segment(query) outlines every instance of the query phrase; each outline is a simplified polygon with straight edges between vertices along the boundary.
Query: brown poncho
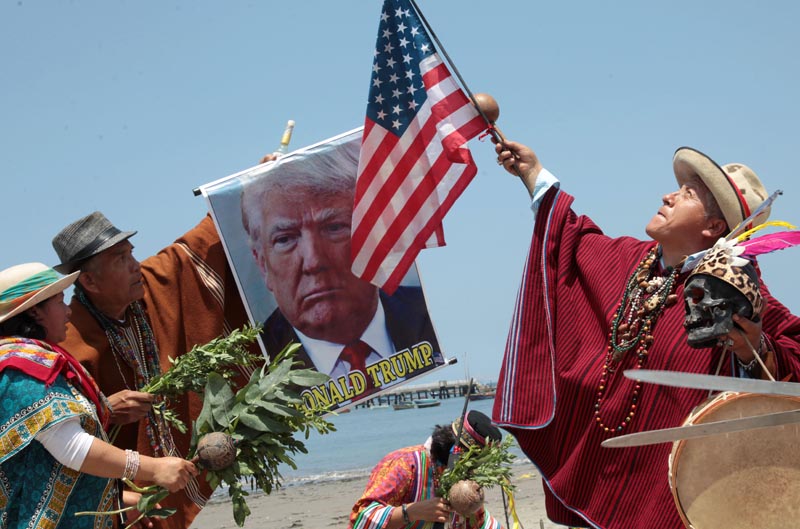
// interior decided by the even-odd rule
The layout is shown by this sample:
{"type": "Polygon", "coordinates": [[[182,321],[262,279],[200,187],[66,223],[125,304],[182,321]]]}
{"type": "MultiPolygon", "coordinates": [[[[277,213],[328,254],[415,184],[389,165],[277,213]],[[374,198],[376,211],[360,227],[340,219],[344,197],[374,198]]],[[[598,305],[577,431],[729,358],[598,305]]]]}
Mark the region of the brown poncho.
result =
{"type": "MultiPolygon", "coordinates": [[[[168,357],[181,355],[197,344],[203,344],[245,323],[246,316],[220,240],[210,216],[206,216],[198,225],[165,249],[141,263],[145,290],[144,304],[158,347],[162,373],[171,367],[168,357]]],[[[70,305],[72,313],[66,341],[61,345],[84,365],[95,378],[104,394],[110,395],[126,388],[120,371],[129,383],[135,379],[132,370],[123,360],[116,361],[104,331],[81,303],[74,298],[70,305]]],[[[163,507],[177,507],[177,513],[164,520],[154,520],[156,527],[173,528],[187,528],[211,493],[203,478],[197,478],[198,487],[192,485],[160,502],[163,507]]],[[[142,422],[123,426],[115,444],[122,448],[135,448],[142,454],[153,455],[142,422]]],[[[203,399],[191,393],[174,407],[187,426],[200,413],[203,399]]],[[[174,443],[182,455],[188,451],[190,436],[173,431],[174,443]]]]}

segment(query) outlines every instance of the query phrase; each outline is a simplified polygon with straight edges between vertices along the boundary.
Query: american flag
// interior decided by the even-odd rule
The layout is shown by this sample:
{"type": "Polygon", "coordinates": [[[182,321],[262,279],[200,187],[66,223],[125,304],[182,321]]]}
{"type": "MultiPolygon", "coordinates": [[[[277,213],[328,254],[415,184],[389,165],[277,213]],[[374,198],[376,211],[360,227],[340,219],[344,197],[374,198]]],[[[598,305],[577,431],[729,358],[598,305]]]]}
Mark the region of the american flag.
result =
{"type": "Polygon", "coordinates": [[[386,0],[381,14],[359,163],[352,231],[352,270],[355,275],[371,282],[390,294],[397,288],[421,249],[445,245],[441,223],[444,216],[478,170],[465,143],[487,127],[439,56],[413,8],[408,0],[386,0]]]}

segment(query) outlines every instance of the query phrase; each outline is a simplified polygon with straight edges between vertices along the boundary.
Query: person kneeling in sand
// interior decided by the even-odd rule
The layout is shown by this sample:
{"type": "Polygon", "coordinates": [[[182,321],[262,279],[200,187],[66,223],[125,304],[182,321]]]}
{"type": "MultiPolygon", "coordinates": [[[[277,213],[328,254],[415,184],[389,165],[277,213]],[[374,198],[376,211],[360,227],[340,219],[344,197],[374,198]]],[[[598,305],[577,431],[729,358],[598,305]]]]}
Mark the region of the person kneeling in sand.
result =
{"type": "MultiPolygon", "coordinates": [[[[436,483],[446,468],[450,452],[455,444],[460,418],[451,425],[435,425],[432,435],[424,444],[398,449],[385,456],[373,469],[364,493],[354,505],[350,515],[350,529],[358,529],[381,526],[387,529],[397,529],[421,522],[445,522],[449,520],[453,511],[445,499],[434,496],[436,483]]],[[[486,415],[476,410],[469,410],[459,443],[465,448],[477,443],[483,445],[488,441],[501,441],[502,434],[486,415]]],[[[500,528],[501,524],[481,508],[463,525],[457,525],[467,529],[500,528]]]]}

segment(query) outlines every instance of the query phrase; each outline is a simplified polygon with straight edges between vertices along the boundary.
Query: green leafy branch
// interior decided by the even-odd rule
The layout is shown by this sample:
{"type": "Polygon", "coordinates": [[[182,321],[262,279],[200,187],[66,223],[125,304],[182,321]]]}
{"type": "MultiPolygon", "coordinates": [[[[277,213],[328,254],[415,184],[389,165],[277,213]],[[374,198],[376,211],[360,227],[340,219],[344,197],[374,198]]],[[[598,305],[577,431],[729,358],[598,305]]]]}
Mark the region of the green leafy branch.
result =
{"type": "Polygon", "coordinates": [[[203,408],[194,425],[192,444],[194,450],[200,437],[211,432],[225,432],[233,438],[237,448],[236,460],[230,467],[219,470],[207,470],[206,478],[212,489],[223,483],[228,485],[233,507],[234,520],[241,527],[250,512],[245,499],[248,494],[242,485],[247,482],[258,487],[268,494],[281,484],[280,463],[296,468],[293,456],[298,453],[307,453],[304,443],[294,435],[301,432],[306,440],[313,429],[322,434],[334,431],[334,426],[322,417],[322,409],[307,409],[299,392],[301,388],[322,384],[330,378],[326,375],[310,369],[293,369],[298,362],[293,358],[300,345],[291,343],[269,364],[254,372],[247,384],[235,393],[228,380],[215,373],[210,373],[206,384],[203,408]]]}
{"type": "MultiPolygon", "coordinates": [[[[249,347],[256,339],[261,331],[261,327],[245,325],[242,329],[236,329],[226,336],[216,338],[205,344],[193,346],[191,350],[176,358],[168,357],[171,364],[170,369],[154,378],[139,390],[159,396],[153,404],[153,412],[161,417],[173,428],[181,433],[187,433],[187,426],[173,409],[168,408],[169,399],[177,399],[189,392],[202,394],[210,373],[216,373],[226,380],[231,380],[239,374],[235,366],[254,365],[263,360],[262,356],[250,352],[249,347]]],[[[112,444],[119,433],[122,425],[118,424],[110,431],[109,438],[112,444]]]]}
{"type": "Polygon", "coordinates": [[[84,516],[113,515],[120,514],[131,511],[135,509],[139,512],[139,516],[128,524],[124,529],[131,529],[142,520],[146,517],[153,518],[167,518],[176,512],[177,508],[162,508],[157,504],[169,495],[169,491],[156,485],[152,485],[148,487],[139,487],[129,480],[123,480],[130,489],[141,494],[137,504],[111,511],[85,511],[75,513],[75,516],[84,516]]]}
{"type": "MultiPolygon", "coordinates": [[[[157,395],[161,397],[153,406],[154,412],[160,415],[179,432],[185,433],[188,429],[174,410],[167,408],[168,399],[176,399],[191,391],[202,395],[210,374],[227,381],[237,376],[236,366],[251,365],[264,359],[261,356],[250,352],[249,347],[256,339],[262,330],[257,326],[247,326],[234,330],[226,336],[216,338],[205,344],[193,346],[190,351],[176,358],[169,357],[171,368],[162,374],[155,377],[139,391],[157,395]]],[[[143,488],[138,487],[128,480],[124,480],[128,487],[142,495],[136,505],[105,513],[86,512],[75,515],[119,514],[135,509],[140,512],[139,518],[128,526],[129,528],[145,517],[165,518],[174,513],[175,509],[160,508],[156,505],[170,493],[166,490],[155,485],[143,488]]],[[[115,425],[109,436],[112,442],[118,434],[121,425],[115,425]]]]}
{"type": "Polygon", "coordinates": [[[262,360],[262,356],[251,353],[249,346],[255,341],[261,330],[259,326],[246,326],[241,329],[233,330],[229,335],[216,338],[203,345],[196,345],[187,353],[176,358],[169,357],[171,365],[170,369],[154,378],[139,390],[164,397],[154,407],[154,411],[159,414],[176,429],[182,433],[187,431],[186,426],[174,411],[165,407],[169,399],[177,399],[189,392],[202,394],[210,374],[214,373],[227,381],[233,380],[238,374],[235,366],[253,365],[262,360]]]}
{"type": "Polygon", "coordinates": [[[216,373],[226,380],[232,380],[237,374],[234,366],[254,364],[264,358],[251,352],[249,346],[254,343],[261,330],[259,326],[248,326],[233,330],[229,335],[216,338],[203,345],[196,345],[187,353],[176,358],[169,357],[171,367],[166,372],[153,378],[141,391],[163,396],[167,398],[177,398],[189,392],[202,393],[210,373],[216,373]]]}
{"type": "Polygon", "coordinates": [[[437,496],[447,499],[451,488],[454,484],[462,480],[470,480],[485,488],[499,485],[509,492],[515,490],[510,481],[511,475],[511,464],[516,457],[508,451],[514,440],[511,436],[507,436],[502,442],[496,443],[491,442],[484,446],[472,445],[467,451],[460,454],[452,468],[446,469],[440,478],[437,490],[437,496]]]}
{"type": "MultiPolygon", "coordinates": [[[[246,481],[268,493],[281,484],[280,463],[296,468],[293,456],[298,453],[308,453],[305,444],[294,436],[300,432],[306,440],[312,430],[324,434],[336,430],[323,416],[324,409],[308,409],[299,393],[303,388],[325,383],[330,377],[314,370],[294,368],[301,363],[294,358],[300,344],[290,344],[269,363],[254,371],[247,384],[235,391],[232,381],[237,374],[233,366],[253,364],[262,358],[249,352],[248,346],[254,342],[260,331],[259,327],[247,327],[200,346],[173,360],[171,369],[154,379],[141,390],[162,396],[166,399],[179,397],[190,391],[204,395],[203,407],[194,425],[189,459],[194,456],[199,439],[210,432],[224,432],[232,437],[236,445],[236,459],[232,466],[219,470],[207,469],[206,480],[213,490],[223,483],[228,485],[236,523],[241,527],[250,512],[245,499],[249,494],[243,489],[246,481]]],[[[145,517],[168,517],[175,510],[159,508],[157,504],[169,493],[156,485],[140,488],[126,481],[129,487],[143,495],[136,505],[115,512],[125,512],[136,508],[141,514],[132,525],[145,517]]],[[[177,428],[186,427],[171,410],[162,406],[159,412],[177,428]]]]}

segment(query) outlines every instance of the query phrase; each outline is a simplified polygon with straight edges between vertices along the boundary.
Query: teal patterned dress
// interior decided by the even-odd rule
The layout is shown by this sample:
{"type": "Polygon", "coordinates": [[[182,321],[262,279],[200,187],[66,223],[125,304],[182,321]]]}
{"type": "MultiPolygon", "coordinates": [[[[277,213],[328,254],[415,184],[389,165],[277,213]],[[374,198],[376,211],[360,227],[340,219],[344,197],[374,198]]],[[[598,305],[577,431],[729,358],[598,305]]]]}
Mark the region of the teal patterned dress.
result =
{"type": "Polygon", "coordinates": [[[94,402],[76,388],[88,383],[84,373],[76,373],[74,361],[65,362],[57,357],[66,353],[47,343],[15,338],[0,340],[0,529],[33,528],[51,529],[60,528],[113,528],[113,518],[109,516],[74,516],[77,511],[111,511],[118,505],[116,480],[96,477],[70,469],[58,463],[34,437],[39,432],[72,417],[78,417],[84,430],[101,439],[106,439],[94,402]],[[49,370],[54,376],[40,376],[49,370]]]}

